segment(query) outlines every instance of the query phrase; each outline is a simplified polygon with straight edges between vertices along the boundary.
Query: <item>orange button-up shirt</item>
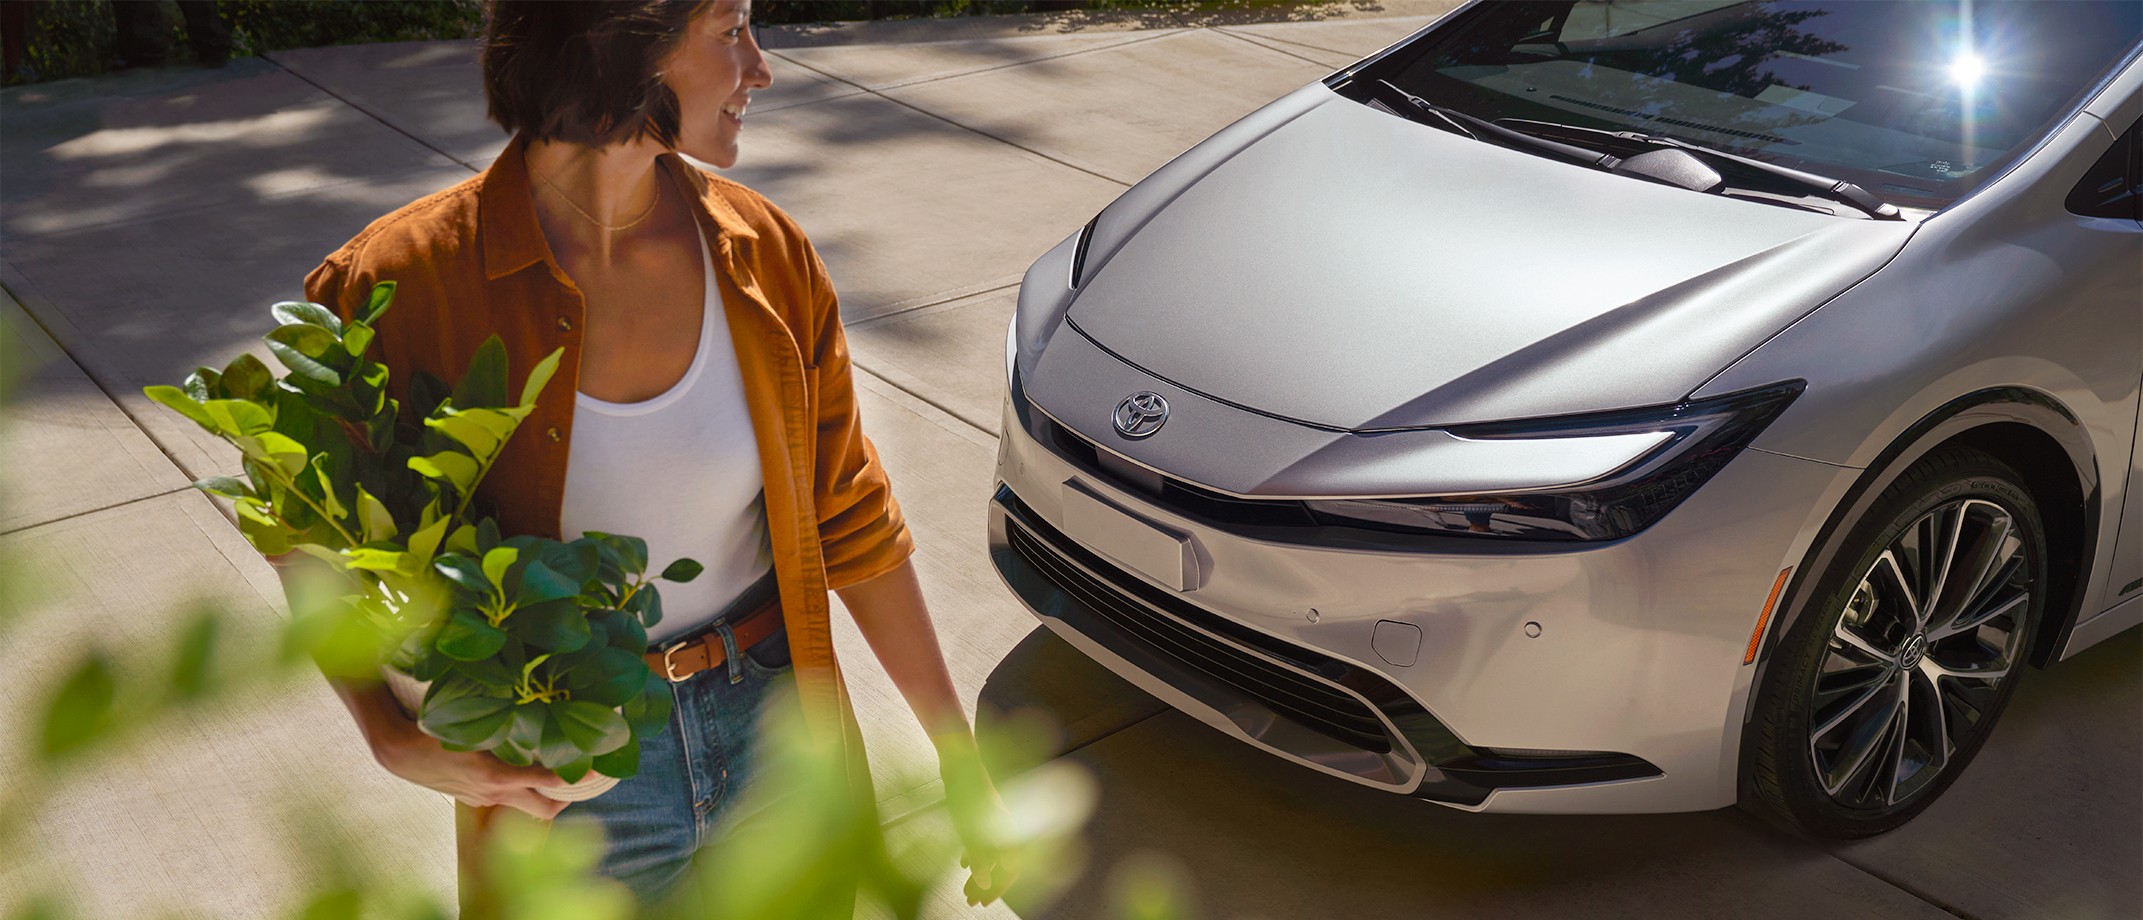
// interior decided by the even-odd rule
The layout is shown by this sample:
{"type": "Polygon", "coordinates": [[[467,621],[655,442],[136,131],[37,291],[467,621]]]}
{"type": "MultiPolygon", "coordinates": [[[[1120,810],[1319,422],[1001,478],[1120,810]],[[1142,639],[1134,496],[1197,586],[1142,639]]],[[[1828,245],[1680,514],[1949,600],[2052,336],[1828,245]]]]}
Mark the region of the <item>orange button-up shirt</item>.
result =
{"type": "MultiPolygon", "coordinates": [[[[875,450],[862,434],[838,303],[823,264],[794,221],[755,192],[666,154],[656,161],[685,189],[711,253],[739,364],[762,467],[770,543],[798,688],[814,736],[853,738],[852,718],[835,660],[830,630],[828,592],[893,570],[909,556],[913,545],[875,450]]],[[[515,139],[484,174],[413,202],[377,220],[322,262],[306,279],[307,296],[347,319],[365,306],[372,284],[390,279],[398,284],[394,304],[379,324],[372,356],[390,367],[390,393],[403,399],[409,377],[421,368],[451,383],[460,378],[478,346],[494,333],[502,339],[515,381],[555,348],[565,349],[557,372],[480,487],[477,499],[494,509],[503,531],[558,539],[586,303],[550,250],[537,219],[522,138],[515,139]]]]}

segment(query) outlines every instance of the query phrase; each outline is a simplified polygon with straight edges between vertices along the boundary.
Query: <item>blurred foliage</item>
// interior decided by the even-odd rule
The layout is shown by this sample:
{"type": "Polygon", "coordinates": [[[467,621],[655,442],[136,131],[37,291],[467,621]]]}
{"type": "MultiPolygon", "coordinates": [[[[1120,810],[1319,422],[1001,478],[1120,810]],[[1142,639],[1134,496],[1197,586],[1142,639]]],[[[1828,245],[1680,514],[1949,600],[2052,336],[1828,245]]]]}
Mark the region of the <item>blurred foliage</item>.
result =
{"type": "MultiPolygon", "coordinates": [[[[482,0],[216,0],[217,11],[231,31],[232,56],[241,57],[285,49],[361,43],[475,38],[482,34],[482,0]]],[[[1080,11],[1136,10],[1216,12],[1320,5],[1299,0],[755,0],[752,19],[764,25],[861,20],[1080,11]]],[[[107,0],[43,0],[32,5],[28,21],[27,60],[40,80],[106,73],[114,64],[115,25],[107,0]]],[[[170,27],[170,63],[193,62],[176,3],[165,0],[165,18],[170,27]]]]}

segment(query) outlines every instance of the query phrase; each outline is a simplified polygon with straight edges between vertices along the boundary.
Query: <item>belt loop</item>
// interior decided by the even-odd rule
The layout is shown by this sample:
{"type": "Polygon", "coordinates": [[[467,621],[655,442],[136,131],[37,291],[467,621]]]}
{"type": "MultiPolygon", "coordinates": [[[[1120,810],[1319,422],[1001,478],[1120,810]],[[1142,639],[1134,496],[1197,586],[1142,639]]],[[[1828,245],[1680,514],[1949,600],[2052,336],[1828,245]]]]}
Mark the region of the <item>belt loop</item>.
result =
{"type": "Polygon", "coordinates": [[[741,683],[744,678],[741,659],[742,654],[733,631],[726,620],[717,623],[715,628],[722,641],[729,682],[733,685],[741,683]]]}

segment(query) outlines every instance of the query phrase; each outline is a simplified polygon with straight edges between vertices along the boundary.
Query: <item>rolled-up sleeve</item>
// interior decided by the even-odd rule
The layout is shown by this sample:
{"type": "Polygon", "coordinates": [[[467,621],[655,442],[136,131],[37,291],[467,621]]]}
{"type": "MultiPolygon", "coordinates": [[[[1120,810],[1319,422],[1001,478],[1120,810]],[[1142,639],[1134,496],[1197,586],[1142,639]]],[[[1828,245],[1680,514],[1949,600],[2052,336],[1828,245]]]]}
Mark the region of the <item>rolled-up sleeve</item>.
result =
{"type": "Polygon", "coordinates": [[[803,243],[815,334],[811,354],[815,375],[817,443],[815,452],[814,499],[828,588],[837,589],[869,580],[897,568],[913,553],[913,542],[874,445],[863,434],[843,327],[829,276],[808,243],[803,243]]]}

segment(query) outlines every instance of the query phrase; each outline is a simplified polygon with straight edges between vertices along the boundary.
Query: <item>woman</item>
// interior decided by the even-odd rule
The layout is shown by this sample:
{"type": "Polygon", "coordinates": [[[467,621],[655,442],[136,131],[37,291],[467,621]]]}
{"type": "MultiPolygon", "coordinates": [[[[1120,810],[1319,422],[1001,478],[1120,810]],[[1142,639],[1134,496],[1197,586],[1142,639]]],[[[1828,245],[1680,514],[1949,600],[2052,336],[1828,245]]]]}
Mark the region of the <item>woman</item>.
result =
{"type": "MultiPolygon", "coordinates": [[[[378,329],[377,354],[404,381],[419,368],[455,380],[482,339],[500,334],[517,375],[555,347],[566,350],[559,371],[480,491],[507,531],[552,537],[595,529],[646,536],[654,563],[691,556],[708,567],[693,584],[664,588],[665,613],[648,660],[673,682],[677,707],[668,732],[644,742],[640,773],[599,798],[563,808],[564,818],[600,821],[609,844],[600,870],[652,901],[678,882],[694,849],[714,836],[752,764],[752,732],[772,681],[790,667],[807,731],[835,740],[856,769],[863,757],[831,644],[827,591],[837,591],[890,676],[938,746],[948,782],[995,802],[986,776],[953,766],[972,762],[973,741],[909,564],[910,539],[872,447],[862,436],[836,301],[821,262],[792,220],[750,190],[682,162],[678,152],[721,168],[735,164],[748,97],[773,79],[748,25],[748,1],[544,3],[493,0],[482,63],[491,117],[516,136],[484,175],[396,210],[331,255],[306,280],[310,298],[350,315],[376,280],[397,281],[397,301],[378,329]]],[[[465,803],[463,844],[501,806],[553,818],[563,807],[535,791],[559,781],[542,768],[512,768],[486,755],[447,752],[410,722],[378,687],[337,687],[384,767],[465,803]]],[[[1010,881],[986,853],[969,894],[991,899],[1010,881]]]]}

